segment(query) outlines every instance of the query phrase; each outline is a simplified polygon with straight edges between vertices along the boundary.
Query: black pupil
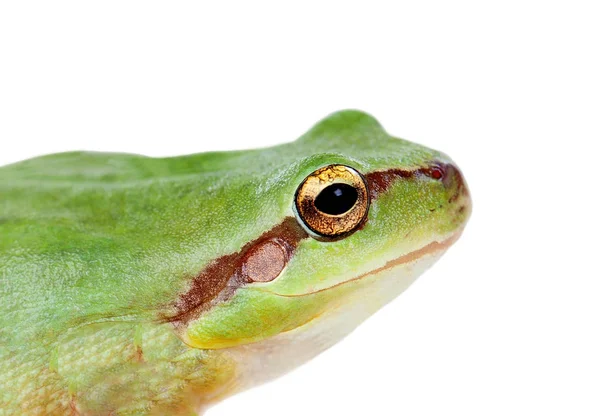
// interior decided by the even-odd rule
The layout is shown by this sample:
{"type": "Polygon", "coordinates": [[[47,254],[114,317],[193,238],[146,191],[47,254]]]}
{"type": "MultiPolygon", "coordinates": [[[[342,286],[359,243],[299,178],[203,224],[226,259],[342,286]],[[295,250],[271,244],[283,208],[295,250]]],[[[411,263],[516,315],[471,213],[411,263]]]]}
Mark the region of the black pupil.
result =
{"type": "Polygon", "coordinates": [[[337,183],[328,186],[322,190],[316,198],[314,203],[316,208],[323,213],[333,215],[340,215],[350,210],[355,204],[358,198],[358,192],[353,186],[342,183],[337,183]]]}

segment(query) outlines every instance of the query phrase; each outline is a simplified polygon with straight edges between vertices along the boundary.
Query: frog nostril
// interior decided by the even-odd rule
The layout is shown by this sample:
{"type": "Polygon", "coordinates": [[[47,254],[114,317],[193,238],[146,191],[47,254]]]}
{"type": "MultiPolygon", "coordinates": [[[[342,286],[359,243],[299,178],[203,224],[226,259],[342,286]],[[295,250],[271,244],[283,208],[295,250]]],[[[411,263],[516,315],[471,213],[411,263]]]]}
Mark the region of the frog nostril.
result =
{"type": "Polygon", "coordinates": [[[445,173],[442,167],[435,165],[437,166],[432,166],[428,172],[429,176],[436,180],[441,180],[445,177],[445,173]]]}

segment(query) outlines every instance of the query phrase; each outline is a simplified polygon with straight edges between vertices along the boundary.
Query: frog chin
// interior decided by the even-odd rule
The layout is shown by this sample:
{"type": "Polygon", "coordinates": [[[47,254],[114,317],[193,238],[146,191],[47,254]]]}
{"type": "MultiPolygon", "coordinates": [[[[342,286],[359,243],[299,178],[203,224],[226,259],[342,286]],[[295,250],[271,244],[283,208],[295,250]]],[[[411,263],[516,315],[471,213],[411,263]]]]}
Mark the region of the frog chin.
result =
{"type": "Polygon", "coordinates": [[[354,286],[351,291],[343,290],[346,294],[338,298],[328,310],[298,327],[261,341],[237,346],[226,349],[226,353],[237,363],[237,378],[235,392],[249,388],[274,379],[290,371],[331,347],[350,333],[362,322],[409,287],[417,277],[432,265],[459,236],[453,235],[439,242],[435,242],[390,262],[384,266],[368,273],[323,290],[332,293],[342,288],[347,289],[350,284],[354,286]]]}

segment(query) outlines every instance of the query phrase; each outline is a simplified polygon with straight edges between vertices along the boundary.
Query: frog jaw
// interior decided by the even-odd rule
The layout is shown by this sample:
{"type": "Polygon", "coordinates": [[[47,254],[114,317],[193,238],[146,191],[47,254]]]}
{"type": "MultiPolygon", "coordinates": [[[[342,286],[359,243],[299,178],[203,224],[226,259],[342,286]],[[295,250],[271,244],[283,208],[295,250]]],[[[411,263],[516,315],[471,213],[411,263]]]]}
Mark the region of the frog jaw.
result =
{"type": "Polygon", "coordinates": [[[429,256],[433,256],[437,259],[436,254],[440,256],[459,238],[462,233],[462,228],[460,231],[453,234],[447,238],[441,241],[434,241],[416,250],[400,256],[387,262],[382,266],[369,272],[360,275],[341,282],[332,286],[305,293],[292,295],[286,294],[272,293],[279,296],[290,297],[298,297],[314,295],[320,292],[330,291],[342,286],[349,285],[361,280],[380,275],[388,270],[398,269],[400,265],[411,264],[429,256]]]}
{"type": "MultiPolygon", "coordinates": [[[[237,345],[224,350],[237,364],[237,381],[234,393],[267,382],[285,374],[331,347],[349,334],[360,324],[407,289],[421,274],[437,261],[458,238],[463,230],[459,230],[441,241],[435,241],[417,250],[401,256],[370,272],[325,289],[321,289],[319,293],[335,300],[323,313],[314,316],[302,325],[269,338],[257,342],[237,345]]],[[[315,296],[315,292],[293,296],[315,296]]],[[[276,295],[286,297],[291,295],[276,295]]]]}

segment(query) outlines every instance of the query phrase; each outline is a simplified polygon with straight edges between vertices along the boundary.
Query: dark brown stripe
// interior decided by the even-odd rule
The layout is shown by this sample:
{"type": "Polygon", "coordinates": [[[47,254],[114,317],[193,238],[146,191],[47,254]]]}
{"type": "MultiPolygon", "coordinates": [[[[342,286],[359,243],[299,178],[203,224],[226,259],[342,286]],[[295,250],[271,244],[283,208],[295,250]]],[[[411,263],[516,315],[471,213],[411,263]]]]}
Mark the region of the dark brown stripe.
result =
{"type": "Polygon", "coordinates": [[[413,179],[421,176],[425,176],[439,180],[446,181],[448,177],[449,169],[456,169],[452,165],[439,162],[434,162],[429,165],[422,167],[417,167],[413,169],[401,169],[397,168],[371,172],[365,175],[369,189],[371,200],[375,200],[380,194],[385,193],[394,182],[400,179],[413,179]]]}
{"type": "Polygon", "coordinates": [[[253,252],[255,248],[260,246],[269,240],[275,241],[287,251],[287,259],[291,258],[300,241],[309,236],[293,217],[286,217],[283,222],[266,232],[257,239],[247,244],[237,253],[222,256],[210,264],[193,279],[188,290],[179,296],[174,306],[174,313],[164,318],[165,321],[180,324],[184,324],[193,319],[216,302],[221,302],[230,298],[240,286],[250,283],[243,272],[243,267],[247,259],[253,252]]]}

